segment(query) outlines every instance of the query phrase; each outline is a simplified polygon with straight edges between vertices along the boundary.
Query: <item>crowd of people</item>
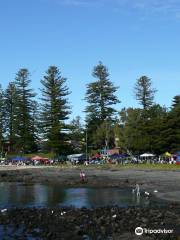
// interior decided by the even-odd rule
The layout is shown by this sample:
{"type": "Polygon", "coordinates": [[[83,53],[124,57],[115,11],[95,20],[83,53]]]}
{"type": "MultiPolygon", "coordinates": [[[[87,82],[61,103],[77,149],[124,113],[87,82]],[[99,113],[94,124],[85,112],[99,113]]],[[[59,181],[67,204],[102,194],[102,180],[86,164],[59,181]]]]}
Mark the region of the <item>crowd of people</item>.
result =
{"type": "Polygon", "coordinates": [[[68,156],[66,156],[59,158],[51,158],[53,159],[45,158],[40,156],[36,156],[29,158],[17,156],[13,157],[4,158],[0,158],[0,164],[3,165],[8,165],[25,166],[30,165],[34,166],[41,165],[47,165],[68,164],[77,165],[82,164],[87,165],[96,164],[94,165],[109,164],[122,164],[122,165],[131,163],[134,164],[148,163],[153,164],[180,164],[180,153],[175,154],[171,154],[167,152],[164,154],[159,156],[151,154],[134,155],[125,153],[121,154],[117,154],[109,155],[110,156],[99,154],[99,153],[94,155],[90,157],[88,157],[82,154],[74,155],[68,155],[72,158],[68,158],[68,156]]]}

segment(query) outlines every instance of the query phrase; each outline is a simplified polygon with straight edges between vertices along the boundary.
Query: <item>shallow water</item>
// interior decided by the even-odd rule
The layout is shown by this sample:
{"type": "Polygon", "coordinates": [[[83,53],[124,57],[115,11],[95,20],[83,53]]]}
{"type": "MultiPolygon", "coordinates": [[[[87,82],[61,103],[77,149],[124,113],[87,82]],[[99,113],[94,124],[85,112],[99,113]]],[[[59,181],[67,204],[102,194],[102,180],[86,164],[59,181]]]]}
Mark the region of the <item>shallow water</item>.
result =
{"type": "Polygon", "coordinates": [[[76,208],[86,207],[86,208],[117,205],[121,207],[136,206],[145,206],[160,205],[164,205],[164,202],[155,198],[154,196],[147,198],[141,194],[141,196],[137,198],[136,194],[132,194],[132,188],[85,188],[87,187],[79,188],[62,188],[57,185],[35,184],[30,185],[21,183],[0,183],[0,208],[23,207],[49,207],[68,206],[72,206],[76,208]]]}

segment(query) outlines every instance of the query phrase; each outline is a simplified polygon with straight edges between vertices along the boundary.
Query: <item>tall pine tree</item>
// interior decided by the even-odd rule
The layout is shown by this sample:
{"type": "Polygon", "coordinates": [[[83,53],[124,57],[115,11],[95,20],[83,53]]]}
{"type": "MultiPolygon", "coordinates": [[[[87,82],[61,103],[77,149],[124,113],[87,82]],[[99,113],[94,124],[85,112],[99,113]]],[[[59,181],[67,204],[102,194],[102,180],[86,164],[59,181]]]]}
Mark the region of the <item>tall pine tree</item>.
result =
{"type": "Polygon", "coordinates": [[[3,150],[4,145],[4,141],[5,125],[5,112],[4,97],[4,92],[0,84],[0,153],[3,153],[4,149],[3,150]]]}
{"type": "Polygon", "coordinates": [[[14,147],[15,144],[17,139],[17,121],[19,110],[18,112],[17,104],[15,103],[19,102],[17,100],[17,92],[15,84],[12,82],[10,82],[6,90],[5,95],[5,100],[6,118],[6,136],[8,143],[9,147],[9,151],[12,152],[15,150],[14,147]]]}
{"type": "Polygon", "coordinates": [[[115,87],[111,81],[109,79],[109,75],[107,67],[105,66],[100,62],[97,66],[95,66],[93,71],[92,76],[96,78],[97,80],[93,82],[88,84],[87,87],[85,99],[86,100],[88,104],[85,110],[86,114],[86,122],[87,126],[89,143],[95,145],[95,148],[104,147],[107,141],[107,137],[103,137],[103,133],[102,135],[102,139],[100,141],[99,137],[100,135],[98,130],[99,126],[101,129],[102,125],[102,124],[107,125],[105,122],[111,122],[114,118],[116,111],[114,107],[115,104],[119,103],[119,101],[116,95],[116,90],[117,92],[118,87],[115,87]],[[97,131],[99,136],[96,136],[97,131]]]}
{"type": "Polygon", "coordinates": [[[79,153],[84,151],[85,149],[85,135],[86,135],[82,124],[81,121],[81,117],[79,116],[77,116],[70,122],[69,127],[69,135],[68,133],[69,138],[72,148],[71,152],[75,153],[79,153]]]}
{"type": "Polygon", "coordinates": [[[175,108],[180,108],[180,95],[177,95],[173,98],[173,102],[172,107],[175,108]]]}
{"type": "Polygon", "coordinates": [[[37,150],[36,137],[34,134],[32,126],[33,126],[33,107],[35,94],[31,88],[29,86],[31,82],[29,78],[30,74],[28,70],[26,69],[20,69],[17,74],[15,80],[15,85],[17,93],[16,104],[16,111],[18,111],[18,115],[15,123],[17,128],[16,131],[17,140],[16,141],[16,146],[18,150],[24,153],[32,152],[37,150]]]}
{"type": "Polygon", "coordinates": [[[161,145],[164,147],[164,151],[166,151],[175,152],[180,150],[180,109],[180,96],[178,95],[173,98],[173,100],[172,107],[166,118],[164,120],[161,137],[162,141],[161,145]]]}
{"type": "Polygon", "coordinates": [[[65,135],[64,131],[66,127],[65,124],[65,120],[67,120],[70,112],[70,108],[69,106],[67,97],[70,93],[66,85],[66,78],[62,77],[59,69],[55,66],[50,66],[47,71],[46,74],[41,82],[43,86],[41,90],[42,94],[42,108],[41,119],[42,127],[44,132],[44,136],[47,140],[49,150],[56,153],[60,153],[64,154],[66,151],[65,135]]]}
{"type": "Polygon", "coordinates": [[[143,76],[138,79],[135,85],[134,92],[135,90],[135,96],[138,101],[142,106],[144,110],[146,110],[150,108],[153,104],[154,99],[154,95],[156,91],[156,90],[152,88],[152,83],[151,79],[146,76],[143,76]]]}

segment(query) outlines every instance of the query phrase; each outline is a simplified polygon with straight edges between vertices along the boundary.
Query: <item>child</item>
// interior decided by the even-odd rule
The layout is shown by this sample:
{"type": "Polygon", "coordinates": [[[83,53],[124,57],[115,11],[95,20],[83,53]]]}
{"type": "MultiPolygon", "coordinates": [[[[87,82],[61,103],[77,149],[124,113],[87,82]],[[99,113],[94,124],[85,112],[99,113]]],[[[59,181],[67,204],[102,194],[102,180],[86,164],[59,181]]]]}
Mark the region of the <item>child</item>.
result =
{"type": "Polygon", "coordinates": [[[84,172],[82,172],[82,177],[84,183],[85,181],[85,179],[86,177],[84,172]]]}
{"type": "Polygon", "coordinates": [[[85,181],[85,174],[81,169],[80,174],[80,178],[82,183],[86,182],[85,181]]]}

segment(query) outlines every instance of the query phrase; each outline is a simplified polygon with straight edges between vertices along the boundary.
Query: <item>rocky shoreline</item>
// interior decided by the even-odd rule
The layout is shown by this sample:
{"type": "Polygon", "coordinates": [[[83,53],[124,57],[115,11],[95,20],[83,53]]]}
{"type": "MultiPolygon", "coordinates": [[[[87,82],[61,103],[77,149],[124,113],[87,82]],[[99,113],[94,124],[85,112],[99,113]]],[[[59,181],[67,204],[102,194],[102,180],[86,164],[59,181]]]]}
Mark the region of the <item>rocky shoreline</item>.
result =
{"type": "MultiPolygon", "coordinates": [[[[68,239],[75,240],[120,240],[134,240],[143,239],[152,240],[157,239],[161,240],[165,239],[180,240],[180,205],[178,202],[180,199],[180,184],[179,186],[180,176],[179,171],[160,171],[128,169],[126,170],[112,170],[86,169],[87,181],[84,186],[91,187],[132,187],[135,183],[139,184],[141,188],[153,193],[154,188],[158,190],[157,197],[159,196],[170,201],[165,206],[141,207],[130,207],[126,208],[114,207],[103,207],[94,209],[54,208],[28,208],[0,210],[0,239],[9,240],[19,239],[20,240],[64,240],[68,239]],[[173,230],[173,233],[160,234],[156,233],[152,234],[148,233],[138,237],[135,233],[135,227],[140,227],[148,229],[173,230]]],[[[56,183],[60,186],[69,187],[80,187],[82,184],[79,179],[79,168],[72,169],[48,168],[28,168],[26,169],[0,168],[0,182],[22,182],[26,184],[41,183],[49,184],[56,183]]]]}
{"type": "Polygon", "coordinates": [[[46,208],[40,209],[34,208],[1,210],[0,215],[0,239],[22,239],[24,240],[29,239],[34,240],[32,239],[64,240],[68,239],[77,240],[100,240],[137,239],[161,239],[159,240],[168,239],[180,239],[180,205],[170,203],[168,207],[143,208],[135,207],[126,208],[112,207],[105,207],[93,209],[88,209],[84,208],[80,209],[68,208],[46,208]],[[141,236],[136,236],[135,231],[136,226],[149,229],[160,229],[173,230],[173,233],[159,234],[144,234],[141,236]]]}

